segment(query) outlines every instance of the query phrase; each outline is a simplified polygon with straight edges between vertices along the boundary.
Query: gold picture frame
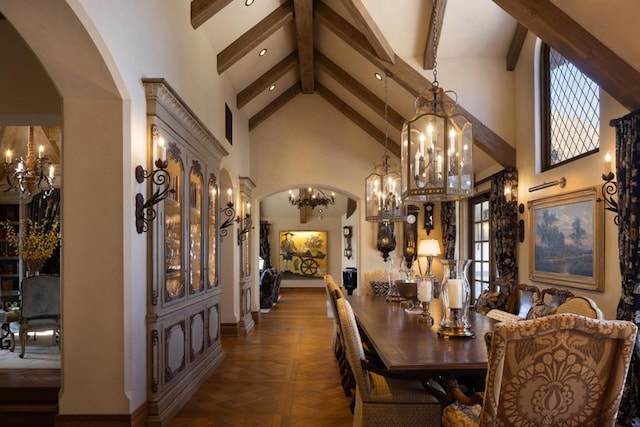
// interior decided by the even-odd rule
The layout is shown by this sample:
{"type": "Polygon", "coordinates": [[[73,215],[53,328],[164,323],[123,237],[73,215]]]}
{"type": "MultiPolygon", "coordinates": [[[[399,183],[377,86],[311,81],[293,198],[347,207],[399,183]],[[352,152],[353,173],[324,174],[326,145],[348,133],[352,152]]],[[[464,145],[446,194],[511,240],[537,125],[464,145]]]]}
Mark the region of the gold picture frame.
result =
{"type": "Polygon", "coordinates": [[[603,279],[604,267],[603,241],[604,237],[604,212],[598,187],[590,187],[579,191],[528,201],[530,246],[529,257],[529,278],[534,281],[583,289],[604,292],[604,283],[603,279]]]}

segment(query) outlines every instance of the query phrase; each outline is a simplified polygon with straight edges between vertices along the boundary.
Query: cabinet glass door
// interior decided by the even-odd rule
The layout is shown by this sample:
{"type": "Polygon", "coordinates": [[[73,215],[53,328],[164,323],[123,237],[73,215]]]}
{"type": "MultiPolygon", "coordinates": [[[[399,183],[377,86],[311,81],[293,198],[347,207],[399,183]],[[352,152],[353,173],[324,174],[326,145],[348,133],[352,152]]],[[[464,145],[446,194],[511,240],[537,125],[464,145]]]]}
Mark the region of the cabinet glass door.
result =
{"type": "Polygon", "coordinates": [[[183,297],[185,293],[183,278],[182,258],[182,212],[181,205],[182,187],[181,180],[183,169],[181,161],[174,157],[170,151],[167,155],[168,166],[167,169],[171,177],[171,187],[174,191],[165,200],[165,272],[164,301],[169,302],[177,298],[183,297]]]}
{"type": "Polygon", "coordinates": [[[218,286],[217,269],[217,225],[218,193],[218,188],[214,175],[209,178],[208,189],[209,200],[208,219],[208,267],[207,288],[213,288],[218,286]]]}
{"type": "Polygon", "coordinates": [[[190,175],[189,196],[189,252],[190,292],[191,294],[202,291],[204,288],[203,284],[202,237],[202,201],[203,179],[198,167],[194,166],[191,171],[190,175]]]}

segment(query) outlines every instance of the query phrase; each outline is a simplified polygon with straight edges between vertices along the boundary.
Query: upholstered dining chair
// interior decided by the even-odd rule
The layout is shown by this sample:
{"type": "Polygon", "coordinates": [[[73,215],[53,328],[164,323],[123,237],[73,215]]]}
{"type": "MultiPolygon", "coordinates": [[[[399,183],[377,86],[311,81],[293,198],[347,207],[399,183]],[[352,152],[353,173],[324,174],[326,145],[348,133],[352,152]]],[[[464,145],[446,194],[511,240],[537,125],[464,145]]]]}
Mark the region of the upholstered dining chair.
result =
{"type": "Polygon", "coordinates": [[[581,296],[569,297],[563,304],[557,306],[556,313],[572,313],[596,319],[604,319],[603,313],[601,310],[593,300],[587,297],[581,296]]]}
{"type": "Polygon", "coordinates": [[[371,296],[369,295],[378,296],[387,296],[389,289],[389,274],[388,270],[379,269],[379,270],[368,271],[364,273],[364,295],[371,296]]]}
{"type": "Polygon", "coordinates": [[[336,283],[331,275],[326,275],[325,280],[327,291],[334,314],[334,324],[335,328],[334,343],[334,353],[337,360],[339,371],[341,378],[341,385],[346,396],[351,397],[353,388],[355,390],[355,380],[352,372],[347,360],[342,328],[340,323],[336,301],[341,298],[344,298],[344,294],[336,283]]]}
{"type": "Polygon", "coordinates": [[[28,332],[53,331],[55,336],[60,330],[60,317],[61,313],[60,298],[60,276],[40,275],[23,279],[20,286],[20,294],[21,298],[19,319],[18,323],[21,348],[20,358],[24,358],[25,353],[28,332]]]}
{"type": "Polygon", "coordinates": [[[624,384],[637,334],[637,326],[630,321],[593,319],[578,315],[564,313],[518,322],[503,322],[495,325],[490,353],[483,404],[468,406],[455,401],[443,409],[442,426],[550,425],[603,426],[614,426],[624,384]]]}
{"type": "Polygon", "coordinates": [[[519,284],[516,288],[517,300],[516,307],[517,305],[517,315],[523,318],[527,318],[530,310],[540,299],[541,294],[539,289],[536,285],[523,284],[519,284]]]}
{"type": "Polygon", "coordinates": [[[342,325],[348,362],[353,372],[356,382],[356,390],[353,426],[384,427],[395,425],[407,427],[416,426],[440,426],[441,406],[435,397],[427,393],[420,381],[416,379],[403,379],[387,377],[367,370],[362,366],[367,362],[353,311],[348,301],[343,297],[336,301],[341,326],[342,325]]]}

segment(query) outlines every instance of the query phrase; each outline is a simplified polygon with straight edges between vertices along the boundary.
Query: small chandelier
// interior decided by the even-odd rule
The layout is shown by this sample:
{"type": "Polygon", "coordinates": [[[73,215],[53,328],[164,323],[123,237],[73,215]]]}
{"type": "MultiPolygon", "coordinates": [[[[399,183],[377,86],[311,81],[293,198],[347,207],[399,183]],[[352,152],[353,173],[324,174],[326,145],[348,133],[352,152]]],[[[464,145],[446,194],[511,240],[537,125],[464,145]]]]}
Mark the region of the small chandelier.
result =
{"type": "Polygon", "coordinates": [[[381,160],[375,163],[375,172],[369,175],[365,181],[366,207],[366,213],[365,217],[366,221],[377,223],[399,222],[404,220],[404,214],[402,208],[402,202],[400,196],[400,187],[401,177],[397,163],[393,161],[388,153],[388,108],[387,79],[390,75],[386,72],[384,81],[385,85],[385,149],[381,160]]]}
{"type": "Polygon", "coordinates": [[[299,209],[305,206],[309,206],[313,209],[318,206],[322,206],[326,207],[330,204],[335,204],[335,193],[331,192],[330,197],[322,190],[318,188],[314,189],[310,187],[306,190],[300,189],[297,196],[295,196],[292,190],[289,190],[289,201],[291,204],[299,209]]]}
{"type": "Polygon", "coordinates": [[[433,42],[434,58],[432,87],[423,91],[416,99],[414,105],[416,112],[415,116],[404,124],[401,137],[402,143],[401,159],[402,165],[402,200],[417,202],[455,200],[470,197],[473,193],[473,178],[472,155],[473,140],[472,133],[472,123],[457,111],[457,94],[453,91],[445,91],[440,87],[437,78],[437,63],[435,59],[437,46],[437,6],[434,0],[433,11],[433,42]]]}
{"type": "Polygon", "coordinates": [[[5,152],[5,159],[4,166],[6,178],[6,185],[9,187],[3,191],[18,190],[29,196],[33,195],[41,191],[44,197],[48,197],[53,192],[54,188],[53,184],[55,176],[55,169],[48,157],[43,155],[44,149],[42,145],[39,148],[37,156],[34,152],[33,132],[32,127],[27,127],[27,153],[26,157],[19,157],[14,160],[10,149],[5,152]]]}

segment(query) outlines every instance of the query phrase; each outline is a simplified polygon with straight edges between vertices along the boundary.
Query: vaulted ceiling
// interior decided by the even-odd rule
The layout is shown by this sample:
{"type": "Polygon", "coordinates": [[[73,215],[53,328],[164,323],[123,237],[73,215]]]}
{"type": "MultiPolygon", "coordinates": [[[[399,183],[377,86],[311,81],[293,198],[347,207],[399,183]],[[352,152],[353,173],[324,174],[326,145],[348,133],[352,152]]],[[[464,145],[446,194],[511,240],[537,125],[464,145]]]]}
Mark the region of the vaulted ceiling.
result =
{"type": "MultiPolygon", "coordinates": [[[[389,150],[399,156],[399,138],[403,121],[413,116],[413,101],[420,92],[431,87],[430,76],[434,57],[432,24],[434,11],[432,1],[343,0],[258,0],[247,6],[245,0],[191,0],[191,24],[196,31],[206,31],[217,54],[217,73],[226,76],[236,93],[236,107],[244,111],[249,118],[249,127],[252,131],[295,96],[316,93],[384,146],[385,130],[389,136],[389,150]],[[384,90],[384,83],[373,77],[375,73],[389,76],[387,95],[384,90]],[[388,102],[388,119],[385,125],[385,98],[388,102]]],[[[601,10],[601,0],[582,0],[578,6],[573,0],[439,0],[437,4],[437,58],[474,57],[502,61],[507,71],[514,71],[527,32],[531,31],[570,59],[621,103],[631,110],[640,108],[640,71],[627,64],[640,64],[640,54],[624,32],[634,24],[631,16],[640,16],[640,5],[632,0],[615,0],[631,10],[614,17],[621,24],[613,29],[602,25],[603,15],[614,13],[601,10]]],[[[516,165],[513,141],[506,141],[467,110],[463,102],[459,106],[474,125],[474,163],[496,163],[502,166],[516,165]]]]}

